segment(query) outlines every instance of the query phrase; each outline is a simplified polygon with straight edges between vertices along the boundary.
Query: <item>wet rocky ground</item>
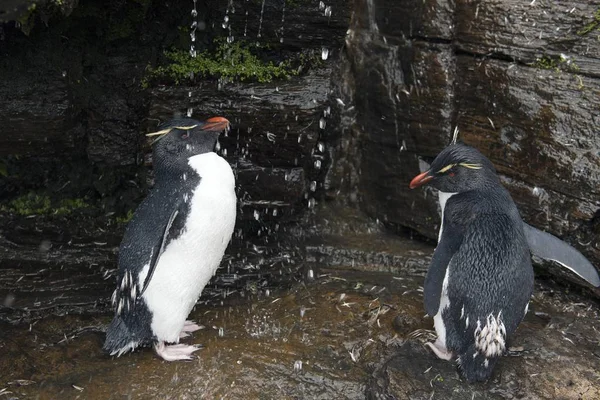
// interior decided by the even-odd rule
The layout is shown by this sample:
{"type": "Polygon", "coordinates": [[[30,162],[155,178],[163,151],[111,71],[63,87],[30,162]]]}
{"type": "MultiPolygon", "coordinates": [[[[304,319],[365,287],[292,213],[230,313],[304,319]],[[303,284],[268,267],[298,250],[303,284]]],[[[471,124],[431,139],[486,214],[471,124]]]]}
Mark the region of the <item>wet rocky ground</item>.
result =
{"type": "Polygon", "coordinates": [[[433,248],[416,241],[378,234],[330,238],[306,246],[306,262],[298,271],[302,278],[291,284],[247,284],[243,290],[231,290],[226,297],[204,296],[190,317],[205,327],[184,342],[203,344],[194,361],[169,363],[159,360],[148,347],[116,359],[102,353],[103,332],[111,317],[110,311],[100,306],[73,314],[59,308],[40,314],[20,315],[20,323],[9,323],[5,313],[0,324],[0,398],[83,399],[157,398],[168,399],[595,399],[600,398],[600,305],[550,281],[538,282],[528,315],[511,343],[511,352],[499,362],[491,381],[471,386],[460,379],[454,364],[437,359],[423,344],[434,337],[432,319],[424,316],[422,304],[422,284],[427,264],[433,248]]]}

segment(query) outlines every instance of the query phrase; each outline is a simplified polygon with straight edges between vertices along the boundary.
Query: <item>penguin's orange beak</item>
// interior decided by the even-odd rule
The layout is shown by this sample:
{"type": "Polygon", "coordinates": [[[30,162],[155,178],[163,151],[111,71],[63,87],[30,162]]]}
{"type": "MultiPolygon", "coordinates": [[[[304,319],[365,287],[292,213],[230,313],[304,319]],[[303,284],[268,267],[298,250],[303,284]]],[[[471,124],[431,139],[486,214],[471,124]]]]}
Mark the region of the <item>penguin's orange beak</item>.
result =
{"type": "Polygon", "coordinates": [[[427,183],[433,179],[433,176],[429,175],[430,171],[426,171],[414,177],[411,181],[409,185],[410,189],[413,189],[423,185],[427,183]]]}
{"type": "Polygon", "coordinates": [[[205,131],[222,131],[226,130],[230,127],[230,123],[226,118],[222,117],[214,117],[207,119],[201,129],[205,131]]]}

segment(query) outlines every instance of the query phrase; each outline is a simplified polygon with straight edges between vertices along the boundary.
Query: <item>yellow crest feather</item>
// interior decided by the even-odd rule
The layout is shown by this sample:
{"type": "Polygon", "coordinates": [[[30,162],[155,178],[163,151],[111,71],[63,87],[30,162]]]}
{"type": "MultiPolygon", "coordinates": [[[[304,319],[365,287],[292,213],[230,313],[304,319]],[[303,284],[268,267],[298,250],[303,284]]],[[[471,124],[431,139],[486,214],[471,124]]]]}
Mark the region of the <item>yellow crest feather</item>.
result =
{"type": "Polygon", "coordinates": [[[461,163],[458,165],[465,167],[465,168],[474,169],[481,169],[482,167],[482,165],[481,164],[467,163],[461,163]]]}

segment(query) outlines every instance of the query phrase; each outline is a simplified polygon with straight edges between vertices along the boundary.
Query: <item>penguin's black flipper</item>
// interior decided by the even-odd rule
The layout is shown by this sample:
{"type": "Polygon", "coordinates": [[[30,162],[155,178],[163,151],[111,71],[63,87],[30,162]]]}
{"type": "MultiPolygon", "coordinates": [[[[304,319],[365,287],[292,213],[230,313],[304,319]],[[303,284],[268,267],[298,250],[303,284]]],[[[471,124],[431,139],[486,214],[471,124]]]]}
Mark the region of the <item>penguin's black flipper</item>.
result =
{"type": "Polygon", "coordinates": [[[433,316],[438,313],[442,291],[443,283],[448,266],[452,258],[461,245],[464,235],[464,227],[458,224],[452,223],[446,217],[443,224],[442,236],[434,252],[430,266],[428,270],[424,285],[424,303],[427,314],[433,316]]]}
{"type": "MultiPolygon", "coordinates": [[[[147,288],[151,280],[160,258],[167,244],[173,239],[176,234],[173,229],[174,227],[183,226],[184,221],[178,221],[177,217],[183,215],[183,207],[187,207],[187,204],[182,200],[178,202],[178,203],[171,214],[158,244],[154,247],[151,258],[149,268],[143,287],[138,296],[140,298],[147,288]]],[[[179,220],[182,220],[181,216],[179,220]]]]}
{"type": "Polygon", "coordinates": [[[554,261],[574,272],[588,282],[596,287],[600,287],[600,278],[597,271],[591,263],[578,251],[567,243],[548,233],[537,229],[523,222],[525,235],[532,254],[542,259],[554,261]]]}

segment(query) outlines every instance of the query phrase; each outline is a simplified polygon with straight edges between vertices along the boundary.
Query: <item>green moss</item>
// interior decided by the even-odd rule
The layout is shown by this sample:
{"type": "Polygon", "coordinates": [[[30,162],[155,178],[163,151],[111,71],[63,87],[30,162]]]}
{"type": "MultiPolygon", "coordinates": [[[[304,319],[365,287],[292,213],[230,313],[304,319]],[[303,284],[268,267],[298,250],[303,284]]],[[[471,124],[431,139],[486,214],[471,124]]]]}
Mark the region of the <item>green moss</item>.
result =
{"type": "Polygon", "coordinates": [[[535,63],[532,65],[536,67],[536,68],[543,69],[558,69],[558,64],[555,59],[553,59],[547,56],[543,56],[543,57],[536,59],[535,63]]]}
{"type": "Polygon", "coordinates": [[[541,69],[560,71],[576,72],[580,70],[579,66],[576,63],[572,58],[561,54],[559,57],[542,56],[542,57],[536,59],[532,66],[541,69]]]}
{"type": "Polygon", "coordinates": [[[116,217],[116,222],[122,224],[127,224],[133,218],[134,212],[133,210],[129,210],[125,216],[116,217]]]}
{"type": "Polygon", "coordinates": [[[25,35],[29,35],[35,23],[35,12],[37,8],[37,3],[33,3],[28,6],[26,11],[17,19],[18,25],[19,23],[19,28],[25,35]]]}
{"type": "Polygon", "coordinates": [[[19,197],[10,201],[8,204],[0,206],[0,211],[13,213],[24,216],[35,215],[67,215],[76,210],[89,207],[85,200],[80,198],[72,199],[63,199],[57,202],[53,203],[48,196],[30,193],[29,194],[19,197]]]}
{"type": "Polygon", "coordinates": [[[227,43],[223,40],[218,40],[215,52],[203,51],[195,57],[191,57],[188,51],[180,50],[169,51],[165,53],[170,64],[153,69],[151,67],[142,84],[145,88],[153,81],[162,81],[166,80],[178,84],[193,80],[192,76],[202,78],[225,78],[232,81],[247,81],[270,82],[276,79],[286,79],[299,73],[291,65],[289,61],[285,61],[277,65],[272,62],[266,62],[262,60],[252,52],[247,42],[239,41],[232,43],[227,43]]]}
{"type": "Polygon", "coordinates": [[[581,36],[582,36],[586,35],[595,30],[600,32],[600,9],[596,11],[596,12],[592,17],[592,21],[586,25],[576,33],[581,36]]]}

